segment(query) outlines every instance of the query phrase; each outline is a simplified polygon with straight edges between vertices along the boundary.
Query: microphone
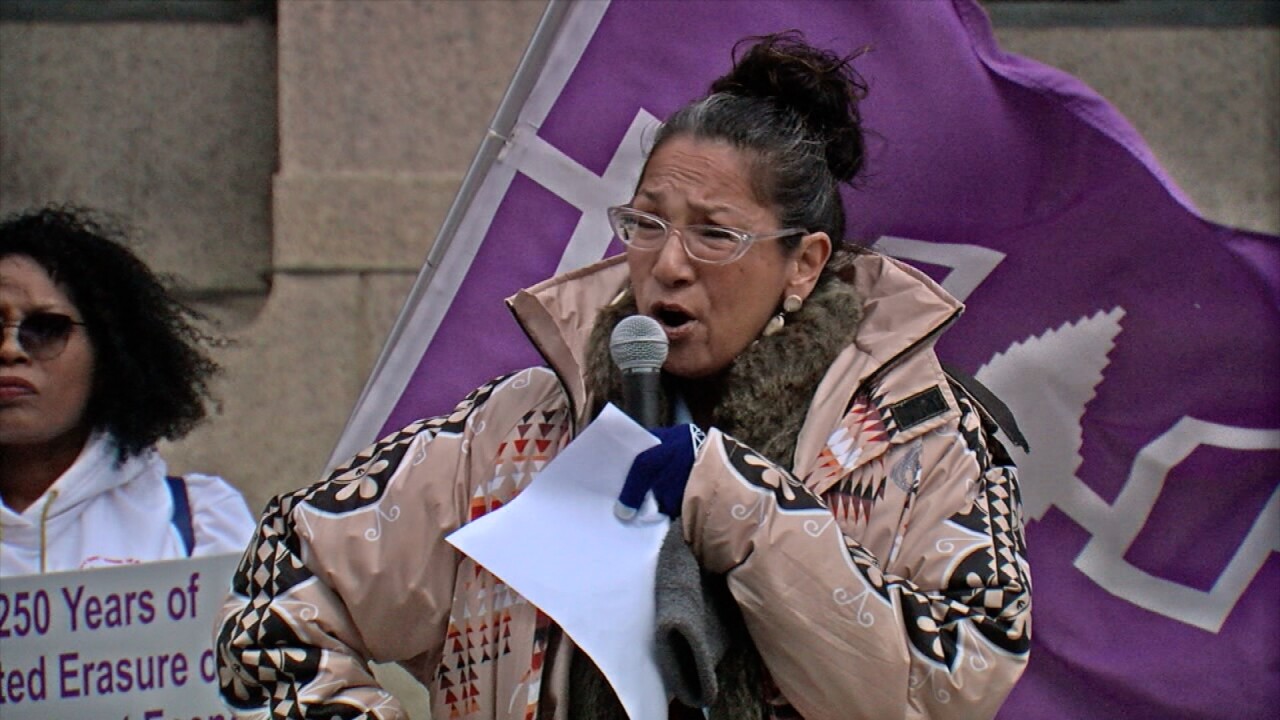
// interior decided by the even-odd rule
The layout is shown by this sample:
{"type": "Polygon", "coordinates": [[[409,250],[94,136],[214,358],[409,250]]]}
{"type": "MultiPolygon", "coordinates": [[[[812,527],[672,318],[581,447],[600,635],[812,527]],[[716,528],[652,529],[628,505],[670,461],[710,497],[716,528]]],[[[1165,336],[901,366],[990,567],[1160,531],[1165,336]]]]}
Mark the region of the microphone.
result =
{"type": "MultiPolygon", "coordinates": [[[[724,654],[727,634],[699,565],[684,539],[681,521],[669,524],[658,558],[655,592],[655,645],[660,674],[666,687],[673,688],[678,699],[691,707],[706,707],[712,705],[718,694],[715,669],[724,654]]],[[[646,429],[658,428],[662,422],[659,394],[660,369],[668,354],[668,339],[657,321],[647,316],[635,315],[625,318],[616,325],[610,340],[610,355],[622,374],[623,410],[646,429]]],[[[631,521],[639,515],[648,522],[665,517],[657,511],[657,503],[652,492],[647,492],[641,510],[633,509],[618,499],[613,511],[620,520],[631,521]]]]}
{"type": "Polygon", "coordinates": [[[668,354],[668,339],[657,321],[650,317],[642,315],[634,315],[625,318],[615,326],[610,338],[610,353],[613,361],[622,373],[623,410],[638,423],[648,429],[662,426],[662,411],[659,399],[660,389],[660,370],[668,354]]]}

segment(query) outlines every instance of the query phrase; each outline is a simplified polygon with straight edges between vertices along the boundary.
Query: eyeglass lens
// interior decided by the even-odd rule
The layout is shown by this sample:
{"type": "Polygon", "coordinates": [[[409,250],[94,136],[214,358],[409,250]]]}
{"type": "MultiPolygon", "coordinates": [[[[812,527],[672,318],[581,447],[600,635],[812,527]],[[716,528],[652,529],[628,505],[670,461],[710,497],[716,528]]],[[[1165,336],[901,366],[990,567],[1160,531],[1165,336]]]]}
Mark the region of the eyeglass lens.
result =
{"type": "MultiPolygon", "coordinates": [[[[69,316],[58,313],[41,313],[29,314],[16,324],[18,343],[26,353],[37,359],[49,359],[57,354],[63,349],[73,327],[78,323],[69,316]]],[[[15,324],[6,324],[5,327],[15,327],[15,324]]]]}
{"type": "MultiPolygon", "coordinates": [[[[695,225],[679,228],[683,244],[688,252],[693,256],[709,262],[724,262],[739,253],[747,238],[729,228],[714,226],[695,225]]],[[[663,245],[672,228],[670,224],[658,218],[634,211],[620,210],[614,214],[615,230],[626,244],[645,250],[655,249],[663,245]]]]}

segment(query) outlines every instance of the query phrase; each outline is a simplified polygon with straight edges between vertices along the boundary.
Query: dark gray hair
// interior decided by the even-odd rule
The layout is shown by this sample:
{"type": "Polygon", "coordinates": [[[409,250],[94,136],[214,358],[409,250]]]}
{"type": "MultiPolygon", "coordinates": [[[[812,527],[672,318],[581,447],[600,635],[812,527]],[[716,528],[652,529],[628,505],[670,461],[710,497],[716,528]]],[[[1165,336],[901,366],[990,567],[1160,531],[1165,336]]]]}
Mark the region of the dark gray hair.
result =
{"type": "Polygon", "coordinates": [[[867,88],[850,63],[860,52],[844,58],[806,44],[800,32],[792,31],[768,36],[746,38],[736,46],[734,67],[711,85],[709,94],[677,110],[655,134],[653,151],[677,135],[723,142],[746,152],[751,159],[752,187],[760,201],[776,208],[781,225],[828,233],[837,249],[845,240],[846,220],[838,185],[852,182],[863,167],[864,142],[858,105],[867,88]],[[738,58],[738,51],[746,45],[748,50],[738,58]]]}
{"type": "Polygon", "coordinates": [[[836,243],[844,238],[845,216],[836,179],[827,164],[824,141],[808,132],[798,113],[760,98],[744,97],[719,91],[681,109],[664,124],[655,137],[655,150],[670,138],[683,135],[701,139],[725,142],[750,154],[752,171],[751,185],[759,200],[777,208],[781,226],[826,232],[836,243]]]}

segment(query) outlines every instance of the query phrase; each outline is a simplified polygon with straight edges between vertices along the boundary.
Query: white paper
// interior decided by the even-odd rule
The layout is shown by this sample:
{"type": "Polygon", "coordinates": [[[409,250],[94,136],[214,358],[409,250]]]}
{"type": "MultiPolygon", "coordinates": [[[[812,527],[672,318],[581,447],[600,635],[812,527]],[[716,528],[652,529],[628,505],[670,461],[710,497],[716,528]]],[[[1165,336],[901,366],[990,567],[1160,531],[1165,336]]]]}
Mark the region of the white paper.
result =
{"type": "Polygon", "coordinates": [[[511,502],[449,534],[448,541],[547,614],[592,659],[610,683],[631,720],[666,720],[668,702],[655,657],[655,576],[658,553],[670,523],[668,519],[623,522],[615,517],[613,508],[632,461],[638,453],[657,444],[657,439],[611,404],[511,502]]]}

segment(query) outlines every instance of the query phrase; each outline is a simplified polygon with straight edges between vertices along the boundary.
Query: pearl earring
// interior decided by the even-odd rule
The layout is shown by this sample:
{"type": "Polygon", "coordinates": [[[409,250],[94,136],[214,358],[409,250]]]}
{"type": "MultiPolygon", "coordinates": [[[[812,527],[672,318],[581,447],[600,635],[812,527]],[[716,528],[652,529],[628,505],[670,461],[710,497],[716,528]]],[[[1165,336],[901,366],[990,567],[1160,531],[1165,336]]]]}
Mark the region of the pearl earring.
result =
{"type": "Polygon", "coordinates": [[[776,334],[782,330],[786,324],[786,314],[796,312],[802,307],[803,299],[794,293],[785,297],[782,307],[783,312],[779,312],[770,319],[762,333],[763,336],[771,336],[776,334]]]}
{"type": "Polygon", "coordinates": [[[778,313],[769,320],[763,332],[763,336],[771,336],[776,334],[782,330],[785,326],[785,317],[783,313],[778,313]]]}

